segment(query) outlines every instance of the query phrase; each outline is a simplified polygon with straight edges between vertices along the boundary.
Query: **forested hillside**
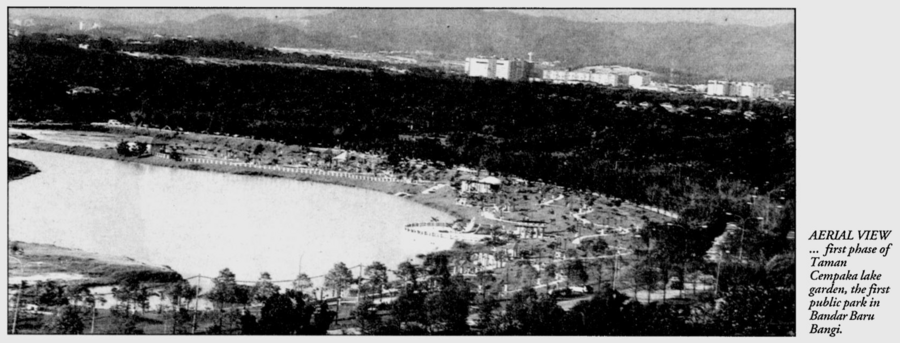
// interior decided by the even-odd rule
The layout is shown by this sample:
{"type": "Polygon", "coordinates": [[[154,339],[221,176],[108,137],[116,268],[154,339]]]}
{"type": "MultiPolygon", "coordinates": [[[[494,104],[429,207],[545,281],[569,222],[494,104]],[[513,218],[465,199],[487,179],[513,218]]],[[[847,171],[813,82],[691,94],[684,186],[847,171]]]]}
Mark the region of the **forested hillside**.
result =
{"type": "Polygon", "coordinates": [[[586,23],[546,17],[532,17],[500,11],[492,12],[473,10],[417,10],[391,11],[369,10],[341,10],[326,15],[313,17],[304,31],[309,42],[346,49],[361,48],[368,50],[429,50],[437,53],[471,55],[499,55],[524,58],[529,51],[542,59],[561,61],[568,65],[613,64],[637,65],[650,68],[654,67],[740,79],[771,81],[793,75],[793,28],[788,25],[770,27],[730,26],[689,23],[586,23]]]}
{"type": "Polygon", "coordinates": [[[645,201],[675,209],[684,208],[693,202],[688,195],[722,188],[723,183],[737,183],[743,188],[759,186],[761,192],[787,187],[787,193],[793,195],[795,144],[793,108],[768,102],[740,103],[627,89],[508,82],[445,75],[421,69],[408,73],[330,71],[263,64],[230,66],[190,64],[175,58],[147,59],[101,50],[82,50],[45,36],[31,36],[11,41],[9,72],[9,118],[16,119],[86,122],[112,119],[205,132],[221,132],[282,140],[288,143],[382,151],[397,157],[410,156],[463,164],[580,189],[589,189],[637,201],[645,201]],[[724,108],[754,111],[758,119],[717,115],[724,108]],[[693,107],[689,115],[673,114],[658,105],[665,102],[693,107]],[[620,100],[653,104],[648,109],[615,106],[620,100]],[[70,94],[73,87],[96,87],[98,92],[70,94]],[[400,134],[421,138],[417,141],[399,140],[400,134]]]}

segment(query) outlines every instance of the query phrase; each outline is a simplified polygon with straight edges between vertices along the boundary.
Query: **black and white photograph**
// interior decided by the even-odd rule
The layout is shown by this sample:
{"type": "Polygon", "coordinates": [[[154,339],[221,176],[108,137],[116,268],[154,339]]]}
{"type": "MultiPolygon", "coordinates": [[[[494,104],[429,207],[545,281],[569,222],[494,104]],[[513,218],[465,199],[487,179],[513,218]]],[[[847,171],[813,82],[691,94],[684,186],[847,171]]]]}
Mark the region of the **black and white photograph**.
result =
{"type": "Polygon", "coordinates": [[[747,8],[545,8],[523,7],[458,8],[110,7],[7,7],[7,260],[7,335],[109,335],[658,336],[834,336],[842,330],[798,324],[831,290],[805,288],[809,251],[799,251],[796,243],[822,227],[797,229],[797,104],[824,100],[797,87],[798,9],[791,7],[747,8]]]}

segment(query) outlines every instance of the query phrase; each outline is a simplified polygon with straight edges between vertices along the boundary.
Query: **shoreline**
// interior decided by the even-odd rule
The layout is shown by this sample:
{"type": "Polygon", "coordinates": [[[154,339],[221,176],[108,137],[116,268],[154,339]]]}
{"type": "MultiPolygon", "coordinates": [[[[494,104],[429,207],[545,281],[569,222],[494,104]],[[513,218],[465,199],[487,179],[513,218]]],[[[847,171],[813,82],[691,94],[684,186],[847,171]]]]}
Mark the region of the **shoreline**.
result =
{"type": "MultiPolygon", "coordinates": [[[[384,193],[392,196],[399,192],[404,192],[419,196],[421,185],[363,180],[324,175],[297,173],[226,165],[183,162],[152,156],[138,158],[120,156],[114,149],[97,149],[80,146],[68,146],[56,143],[28,141],[26,142],[9,144],[9,148],[40,151],[126,162],[136,163],[169,168],[211,172],[247,176],[281,178],[299,181],[340,186],[384,193]]],[[[414,197],[397,197],[439,211],[457,220],[464,220],[472,215],[467,215],[436,202],[414,197]]]]}
{"type": "MultiPolygon", "coordinates": [[[[55,143],[30,141],[25,143],[9,144],[9,148],[62,154],[75,156],[90,157],[114,161],[139,163],[159,167],[236,175],[290,179],[298,181],[304,181],[321,184],[327,184],[377,192],[396,198],[407,198],[394,196],[390,187],[399,187],[417,189],[423,186],[399,183],[392,183],[344,178],[333,176],[306,174],[264,169],[214,164],[195,163],[179,161],[152,156],[141,158],[120,156],[114,149],[96,149],[80,146],[69,146],[55,143]]],[[[462,216],[458,212],[443,209],[437,204],[409,199],[403,200],[438,211],[449,217],[447,222],[452,222],[462,216]]],[[[419,243],[414,250],[416,255],[423,253],[427,254],[433,252],[426,243],[419,243]]],[[[95,286],[111,285],[116,282],[104,280],[99,282],[91,280],[90,285],[95,286]]],[[[58,270],[62,273],[81,274],[75,271],[58,270]]],[[[91,278],[85,277],[71,282],[84,282],[91,278]]],[[[133,259],[125,254],[119,256],[126,259],[133,259]]],[[[446,250],[450,250],[453,244],[448,244],[446,250]]],[[[394,228],[399,231],[403,230],[403,226],[394,228]]],[[[32,242],[28,244],[46,244],[32,242]]]]}

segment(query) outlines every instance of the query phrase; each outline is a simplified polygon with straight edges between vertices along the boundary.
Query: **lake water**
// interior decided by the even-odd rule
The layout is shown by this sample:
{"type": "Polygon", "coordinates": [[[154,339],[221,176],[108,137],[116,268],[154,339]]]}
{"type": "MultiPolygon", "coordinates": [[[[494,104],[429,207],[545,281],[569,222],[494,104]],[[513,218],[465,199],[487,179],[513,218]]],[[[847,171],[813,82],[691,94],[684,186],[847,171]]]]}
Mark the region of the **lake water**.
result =
{"type": "Polygon", "coordinates": [[[403,232],[407,223],[430,221],[433,216],[447,222],[453,218],[436,210],[383,193],[359,189],[285,179],[243,176],[175,169],[30,150],[10,149],[10,156],[34,163],[42,172],[9,183],[9,237],[13,240],[50,244],[105,254],[126,256],[155,265],[167,265],[187,277],[200,274],[214,278],[222,268],[230,268],[240,280],[256,280],[261,272],[268,271],[274,280],[292,280],[300,269],[311,276],[324,274],[338,261],[351,266],[379,261],[393,269],[399,263],[424,252],[449,248],[452,242],[403,232]]]}

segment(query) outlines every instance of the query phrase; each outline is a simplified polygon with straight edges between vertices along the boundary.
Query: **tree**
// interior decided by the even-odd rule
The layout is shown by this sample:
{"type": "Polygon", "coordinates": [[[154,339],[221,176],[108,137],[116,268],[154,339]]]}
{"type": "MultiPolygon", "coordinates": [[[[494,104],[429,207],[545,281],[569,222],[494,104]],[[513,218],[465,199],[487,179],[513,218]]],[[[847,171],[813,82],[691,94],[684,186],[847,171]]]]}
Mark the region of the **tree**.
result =
{"type": "Polygon", "coordinates": [[[254,290],[253,286],[247,285],[237,284],[235,291],[235,296],[233,304],[235,305],[248,306],[252,303],[253,299],[253,290],[254,290]]]}
{"type": "Polygon", "coordinates": [[[110,310],[111,318],[108,332],[103,332],[108,334],[129,335],[142,334],[143,330],[139,329],[137,326],[138,321],[135,317],[130,315],[128,307],[126,306],[117,305],[112,307],[110,310]]]}
{"type": "Polygon", "coordinates": [[[342,290],[346,289],[350,285],[353,280],[353,277],[351,272],[343,262],[338,262],[325,276],[325,287],[334,290],[336,295],[338,298],[338,311],[340,308],[342,290]]]}
{"type": "Polygon", "coordinates": [[[132,155],[126,142],[122,141],[117,144],[116,149],[116,150],[119,155],[126,156],[130,156],[132,155]]]}
{"type": "Polygon", "coordinates": [[[171,323],[171,334],[186,334],[190,333],[191,323],[192,319],[188,309],[183,307],[179,307],[170,312],[166,312],[163,317],[166,321],[171,323]]]}
{"type": "Polygon", "coordinates": [[[417,288],[417,283],[418,277],[420,272],[419,267],[407,261],[399,263],[396,271],[394,271],[395,275],[396,275],[405,282],[411,284],[412,288],[417,288]]]}
{"type": "Polygon", "coordinates": [[[485,271],[480,271],[476,273],[475,279],[476,283],[482,291],[482,301],[487,300],[487,291],[496,280],[495,275],[494,277],[493,271],[489,270],[483,270],[485,271]]]}
{"type": "Polygon", "coordinates": [[[601,238],[590,240],[588,244],[588,248],[591,253],[596,256],[601,255],[607,252],[609,247],[607,242],[601,238]]]}
{"type": "Polygon", "coordinates": [[[146,310],[149,305],[150,292],[146,287],[142,286],[138,280],[134,278],[128,278],[121,281],[119,286],[112,288],[112,292],[115,299],[125,304],[126,316],[129,310],[138,310],[136,309],[146,310]]]}
{"type": "Polygon", "coordinates": [[[214,279],[213,280],[214,285],[211,291],[207,294],[207,298],[219,309],[224,309],[226,304],[233,304],[238,302],[238,286],[233,273],[227,268],[225,268],[219,272],[219,276],[214,279]]]}
{"type": "Polygon", "coordinates": [[[101,296],[97,296],[88,290],[86,295],[83,298],[83,302],[88,308],[90,315],[91,315],[90,334],[93,334],[94,332],[95,323],[97,312],[96,306],[98,302],[101,304],[105,304],[107,300],[101,296]]]}
{"type": "Polygon", "coordinates": [[[292,283],[293,290],[303,293],[305,290],[313,287],[313,284],[311,280],[308,275],[304,273],[300,273],[292,283]]]}
{"type": "Polygon", "coordinates": [[[468,285],[464,278],[460,274],[448,281],[442,283],[437,292],[432,292],[427,295],[424,302],[427,321],[425,325],[429,332],[438,332],[442,334],[462,334],[468,331],[467,319],[469,312],[470,295],[468,285]]]}
{"type": "Polygon", "coordinates": [[[254,335],[259,334],[259,325],[255,316],[248,310],[244,309],[241,314],[240,320],[241,334],[244,335],[254,335]]]}
{"type": "Polygon", "coordinates": [[[168,298],[175,309],[188,305],[196,296],[199,292],[198,287],[192,287],[187,280],[183,280],[168,284],[162,294],[162,296],[168,298]]]}
{"type": "Polygon", "coordinates": [[[436,253],[431,253],[426,256],[424,261],[423,266],[428,275],[440,279],[447,279],[450,277],[449,260],[449,256],[444,252],[440,252],[436,253]]]}
{"type": "Polygon", "coordinates": [[[385,265],[379,262],[374,262],[365,268],[364,273],[367,279],[366,285],[377,290],[380,299],[383,292],[384,287],[387,285],[388,281],[387,269],[385,265]]]}
{"type": "Polygon", "coordinates": [[[272,283],[270,274],[267,272],[263,272],[257,282],[253,287],[251,297],[253,301],[260,303],[265,303],[266,299],[270,297],[279,292],[279,287],[272,283]]]}
{"type": "Polygon", "coordinates": [[[499,317],[497,325],[500,329],[500,334],[513,335],[553,335],[561,332],[565,312],[557,305],[555,300],[546,295],[539,295],[531,288],[525,288],[521,291],[516,293],[506,306],[506,311],[503,316],[499,317]]]}
{"type": "Polygon", "coordinates": [[[651,222],[646,226],[648,236],[653,242],[653,249],[648,257],[660,270],[661,277],[664,283],[664,300],[666,293],[669,273],[672,269],[677,273],[677,277],[683,284],[685,280],[685,275],[689,270],[697,268],[702,262],[702,258],[705,254],[705,248],[708,242],[700,230],[690,229],[690,222],[684,218],[681,222],[663,224],[656,222],[651,222]]]}
{"type": "Polygon", "coordinates": [[[173,310],[164,316],[164,320],[171,321],[172,334],[181,334],[188,333],[191,319],[190,315],[187,308],[192,300],[193,301],[199,293],[199,286],[194,287],[189,284],[187,280],[182,280],[169,284],[161,293],[161,298],[168,298],[172,304],[173,310]]]}
{"type": "Polygon", "coordinates": [[[258,155],[265,151],[265,148],[261,143],[256,145],[253,151],[253,155],[258,155]]]}
{"type": "Polygon", "coordinates": [[[519,280],[520,284],[525,285],[523,286],[533,287],[536,279],[539,277],[539,273],[537,271],[530,263],[523,261],[517,265],[520,267],[516,270],[516,275],[519,280]]]}
{"type": "Polygon", "coordinates": [[[557,265],[554,263],[549,263],[544,269],[544,273],[546,277],[550,279],[554,279],[556,277],[557,269],[557,265]]]}
{"type": "Polygon", "coordinates": [[[46,327],[47,332],[51,334],[82,334],[85,327],[82,309],[79,307],[71,305],[66,305],[59,308],[55,316],[51,317],[50,321],[46,327]]]}
{"type": "Polygon", "coordinates": [[[483,298],[478,307],[478,320],[477,325],[481,330],[481,332],[488,334],[498,334],[499,328],[495,326],[497,313],[496,312],[500,305],[496,298],[492,297],[483,298]]]}
{"type": "Polygon", "coordinates": [[[568,279],[569,280],[577,284],[581,285],[587,282],[588,276],[586,269],[583,263],[580,259],[576,259],[567,263],[565,267],[565,274],[568,279]]]}
{"type": "Polygon", "coordinates": [[[382,333],[384,329],[384,324],[372,299],[367,297],[362,299],[357,306],[356,311],[357,324],[358,324],[362,333],[368,335],[374,335],[382,333]]]}
{"type": "Polygon", "coordinates": [[[302,323],[304,304],[302,300],[294,298],[286,294],[280,294],[276,293],[266,299],[263,307],[260,312],[259,329],[261,333],[265,334],[278,335],[298,334],[304,329],[304,323],[302,323]]]}
{"type": "Polygon", "coordinates": [[[146,115],[141,111],[131,111],[129,114],[132,120],[133,125],[137,126],[141,124],[146,119],[146,115]]]}
{"type": "Polygon", "coordinates": [[[316,312],[312,315],[314,323],[308,331],[307,329],[307,333],[321,335],[325,334],[336,317],[337,313],[329,310],[328,306],[325,302],[321,302],[319,306],[315,311],[316,312]]]}
{"type": "MultiPolygon", "coordinates": [[[[659,281],[659,271],[646,259],[632,266],[630,270],[630,276],[636,286],[643,285],[646,289],[648,293],[647,296],[647,302],[650,302],[652,292],[657,289],[657,284],[659,281]]],[[[635,296],[637,295],[635,291],[635,296]]]]}
{"type": "Polygon", "coordinates": [[[765,265],[766,277],[773,287],[794,288],[795,286],[795,257],[792,253],[788,254],[777,255],[771,258],[765,265]]]}
{"type": "Polygon", "coordinates": [[[35,297],[35,301],[37,305],[49,307],[62,306],[68,305],[69,301],[66,296],[65,287],[51,280],[49,281],[38,281],[34,288],[36,293],[35,297]]]}
{"type": "Polygon", "coordinates": [[[625,329],[629,326],[622,317],[625,303],[629,299],[615,290],[609,284],[605,284],[590,300],[578,302],[571,310],[566,313],[566,326],[565,333],[575,335],[626,335],[630,333],[625,329]]]}
{"type": "Polygon", "coordinates": [[[712,334],[719,335],[768,336],[774,335],[781,336],[794,334],[795,322],[795,292],[791,289],[755,286],[748,287],[735,287],[723,293],[721,310],[714,312],[712,324],[712,334]]]}
{"type": "Polygon", "coordinates": [[[405,331],[406,332],[417,332],[417,329],[426,327],[428,322],[428,318],[425,312],[425,293],[419,291],[418,287],[414,285],[402,288],[395,301],[390,304],[391,321],[394,325],[393,330],[397,332],[405,331]]]}

